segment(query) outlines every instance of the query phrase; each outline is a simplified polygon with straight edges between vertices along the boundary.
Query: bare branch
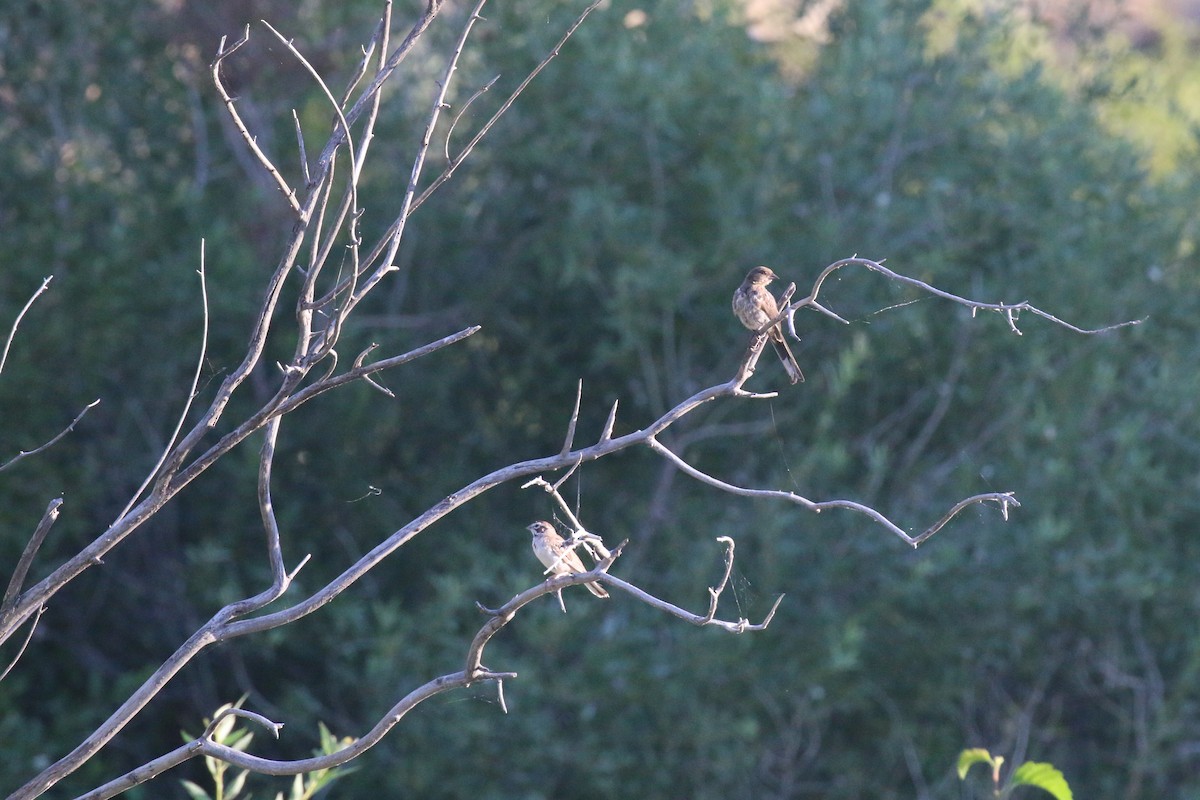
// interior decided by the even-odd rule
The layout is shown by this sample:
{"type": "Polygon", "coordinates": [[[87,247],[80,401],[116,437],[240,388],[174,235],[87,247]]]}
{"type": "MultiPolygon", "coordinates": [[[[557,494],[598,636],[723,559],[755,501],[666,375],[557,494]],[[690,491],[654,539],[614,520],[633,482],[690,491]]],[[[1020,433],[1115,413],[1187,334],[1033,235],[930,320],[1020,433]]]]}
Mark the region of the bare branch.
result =
{"type": "Polygon", "coordinates": [[[896,282],[912,286],[925,292],[970,308],[973,315],[981,310],[1003,314],[1013,333],[1022,334],[1015,324],[1020,312],[1026,311],[1079,334],[1092,335],[1140,324],[1144,319],[1132,320],[1092,329],[1078,327],[1034,306],[1027,301],[1015,303],[989,303],[968,299],[937,288],[918,279],[906,276],[884,267],[882,262],[855,256],[837,261],[824,268],[815,281],[809,296],[787,306],[775,321],[788,316],[791,333],[795,337],[794,320],[795,311],[810,305],[844,323],[841,318],[817,304],[816,300],[824,282],[831,274],[848,265],[859,265],[883,275],[896,282]]]}
{"type": "Polygon", "coordinates": [[[745,488],[728,483],[698,470],[652,437],[647,443],[650,448],[672,462],[682,471],[695,479],[724,491],[743,496],[780,499],[797,504],[817,513],[828,509],[841,508],[857,512],[870,518],[915,548],[937,532],[955,516],[967,507],[978,503],[993,502],[999,506],[1003,517],[1007,521],[1009,507],[1020,507],[1019,503],[1012,492],[988,493],[972,496],[959,502],[933,525],[916,536],[911,536],[881,513],[875,509],[857,502],[848,500],[814,501],[789,491],[745,488]]]}
{"type": "Polygon", "coordinates": [[[260,714],[236,707],[229,707],[224,709],[214,717],[201,735],[201,738],[211,740],[220,721],[228,717],[235,717],[248,720],[257,723],[269,731],[275,739],[279,739],[280,730],[284,727],[284,723],[277,723],[260,714]]]}
{"type": "Polygon", "coordinates": [[[73,431],[75,427],[89,411],[102,401],[98,398],[85,406],[73,420],[63,430],[46,442],[32,450],[26,451],[19,451],[17,455],[0,465],[0,473],[5,471],[27,457],[35,455],[51,447],[68,434],[73,431]]]}
{"type": "MultiPolygon", "coordinates": [[[[356,153],[350,127],[342,111],[341,105],[319,73],[294,45],[265,20],[260,20],[306,70],[314,80],[328,101],[338,121],[338,128],[351,156],[351,169],[346,188],[346,198],[340,211],[335,231],[348,216],[350,223],[350,241],[352,258],[351,277],[356,283],[359,272],[358,253],[359,239],[357,228],[359,217],[357,197],[357,190],[362,164],[366,154],[366,145],[370,139],[369,127],[373,125],[379,98],[376,94],[362,153],[356,153]]],[[[347,302],[339,313],[332,315],[323,342],[317,347],[323,351],[334,346],[345,318],[352,306],[347,302]]],[[[306,354],[309,346],[307,331],[303,331],[297,342],[297,359],[306,354]]],[[[311,279],[315,280],[315,273],[320,270],[321,262],[310,267],[311,279]]],[[[328,242],[334,240],[331,234],[328,242]]]]}
{"type": "MultiPolygon", "coordinates": [[[[468,649],[467,669],[435,678],[408,694],[383,715],[372,729],[345,748],[336,753],[289,761],[267,759],[239,751],[212,741],[211,731],[220,718],[215,719],[203,736],[83,796],[89,800],[103,800],[149,780],[170,768],[200,755],[218,759],[238,768],[270,775],[292,775],[340,766],[354,759],[372,747],[414,707],[430,697],[483,680],[501,681],[518,677],[515,672],[497,672],[482,665],[483,651],[492,638],[511,621],[519,610],[538,598],[570,586],[598,579],[624,590],[655,607],[698,625],[712,625],[734,633],[761,630],[769,624],[782,598],[778,598],[766,618],[760,623],[752,624],[745,620],[731,621],[717,620],[688,612],[609,575],[606,571],[620,551],[619,547],[612,557],[590,572],[560,576],[523,591],[498,610],[486,610],[490,617],[473,639],[468,649]]],[[[279,725],[260,715],[238,709],[230,709],[226,713],[253,720],[277,733],[279,725]]]]}
{"type": "Polygon", "coordinates": [[[497,75],[489,81],[469,97],[462,107],[452,120],[447,130],[444,141],[444,156],[447,162],[453,161],[450,152],[450,140],[455,128],[462,117],[474,102],[477,99],[489,90],[498,81],[501,76],[497,75]]]}
{"type": "MultiPolygon", "coordinates": [[[[435,125],[442,109],[446,107],[445,96],[459,56],[459,49],[455,51],[442,81],[426,130],[426,136],[415,160],[407,191],[400,212],[362,261],[368,267],[379,263],[362,288],[355,292],[347,302],[347,311],[359,302],[386,274],[394,269],[392,262],[410,215],[436,191],[470,155],[474,148],[507,111],[532,80],[559,54],[561,48],[588,16],[604,0],[593,0],[567,30],[547,57],[537,65],[439,176],[418,196],[414,195],[435,125]]],[[[366,97],[373,96],[382,80],[408,51],[419,34],[432,19],[420,19],[396,55],[391,58],[351,111],[345,114],[351,125],[360,111],[366,97]]],[[[459,40],[459,47],[464,44],[486,0],[478,1],[459,40]]],[[[358,279],[356,274],[348,277],[315,304],[323,305],[358,279]]],[[[331,139],[322,156],[322,164],[327,161],[338,142],[336,137],[331,139]]],[[[435,15],[445,0],[431,0],[426,14],[435,15]]]]}
{"type": "MultiPolygon", "coordinates": [[[[622,542],[612,553],[610,557],[600,562],[592,571],[557,576],[520,593],[507,603],[494,610],[477,603],[478,608],[492,618],[476,636],[469,651],[467,671],[471,671],[481,665],[483,648],[496,632],[508,624],[519,609],[541,596],[573,585],[597,582],[622,590],[644,603],[697,626],[714,626],[731,633],[765,630],[773,618],[783,598],[778,596],[764,620],[756,624],[744,619],[733,621],[717,620],[710,614],[696,614],[659,598],[634,585],[610,574],[608,570],[621,553],[627,542],[622,542]]],[[[732,550],[727,548],[727,561],[731,570],[732,550]]]]}
{"type": "Polygon", "coordinates": [[[601,434],[599,441],[603,442],[611,439],[615,424],[619,400],[614,401],[601,434]]]}
{"type": "MultiPolygon", "coordinates": [[[[401,355],[363,366],[291,394],[286,382],[283,390],[271,401],[198,457],[183,471],[176,473],[168,485],[160,482],[153,493],[73,557],[24,594],[10,616],[0,619],[0,642],[6,640],[14,628],[30,616],[55,593],[89,567],[100,562],[100,558],[136,529],[179,491],[205,471],[222,456],[243,441],[273,417],[285,415],[306,402],[325,392],[381,370],[398,366],[457,342],[478,331],[476,325],[401,355]]],[[[203,420],[188,437],[198,439],[206,428],[203,420]]],[[[207,415],[213,418],[218,401],[207,415]]],[[[176,455],[187,444],[186,440],[176,450],[176,455]]]]}
{"type": "Polygon", "coordinates": [[[726,587],[731,576],[734,562],[735,542],[730,536],[717,537],[717,541],[726,545],[725,569],[722,578],[716,587],[710,587],[708,591],[710,595],[710,608],[705,618],[710,622],[715,618],[720,596],[726,587]]]}
{"type": "Polygon", "coordinates": [[[480,331],[480,326],[471,326],[403,354],[353,368],[346,372],[309,385],[277,402],[269,403],[233,431],[225,436],[180,473],[171,488],[176,490],[187,484],[214,462],[273,417],[286,415],[315,397],[378,372],[400,366],[454,344],[480,331]]]}
{"type": "Polygon", "coordinates": [[[260,451],[260,457],[258,483],[258,495],[260,514],[267,540],[268,560],[270,564],[273,577],[272,590],[262,604],[268,603],[286,591],[291,579],[284,564],[280,534],[271,496],[271,475],[278,434],[282,418],[276,417],[267,422],[263,445],[260,451]]]}
{"type": "Polygon", "coordinates": [[[293,108],[292,113],[297,140],[299,157],[302,174],[306,186],[310,184],[311,180],[310,171],[302,128],[296,112],[293,108]]]}
{"type": "Polygon", "coordinates": [[[338,767],[358,757],[377,744],[411,710],[425,700],[453,689],[464,688],[479,680],[495,680],[516,677],[515,673],[494,673],[488,670],[482,670],[472,677],[463,672],[450,673],[431,680],[409,693],[384,714],[372,729],[349,745],[335,753],[288,761],[268,759],[246,753],[205,738],[196,739],[82,796],[77,800],[107,800],[149,780],[171,768],[199,756],[215,758],[236,768],[249,770],[259,774],[282,776],[296,775],[338,767]]]}
{"type": "MultiPolygon", "coordinates": [[[[370,103],[373,105],[382,86],[410,53],[441,10],[445,0],[428,0],[427,4],[396,51],[390,55],[351,109],[345,113],[345,119],[352,126],[370,103]]],[[[340,128],[327,142],[318,160],[321,171],[317,179],[323,179],[323,174],[331,161],[333,154],[343,143],[340,128]]],[[[392,4],[388,2],[385,6],[385,14],[390,14],[392,4]]]]}
{"type": "MultiPolygon", "coordinates": [[[[45,770],[15,794],[12,798],[35,797],[71,773],[103,747],[196,655],[208,646],[224,639],[231,620],[260,609],[283,594],[290,582],[290,576],[284,572],[278,532],[270,499],[270,472],[280,420],[274,417],[267,425],[267,433],[260,457],[259,489],[261,514],[268,537],[268,546],[273,575],[272,585],[260,593],[225,606],[181,645],[117,710],[75,749],[45,770]]],[[[132,783],[125,784],[125,788],[147,780],[163,770],[199,754],[204,748],[193,749],[194,742],[133,771],[141,778],[132,783]]],[[[86,796],[107,797],[102,788],[86,796]]]]}
{"type": "Polygon", "coordinates": [[[577,381],[577,392],[573,411],[569,421],[565,438],[560,454],[564,454],[570,452],[573,447],[575,433],[579,415],[582,395],[582,380],[577,381]]]}
{"type": "Polygon", "coordinates": [[[9,664],[0,675],[0,682],[3,681],[20,660],[27,648],[33,636],[41,617],[47,609],[42,605],[37,611],[33,618],[26,636],[17,652],[9,664]]]}
{"type": "MultiPolygon", "coordinates": [[[[349,150],[354,151],[349,124],[342,112],[340,104],[318,72],[299,51],[294,45],[291,40],[287,39],[266,20],[259,20],[300,63],[312,77],[325,96],[337,117],[340,129],[349,150]]],[[[360,170],[358,164],[352,162],[352,178],[350,182],[351,188],[356,186],[360,170]]],[[[300,211],[298,202],[293,210],[300,211]]]]}
{"type": "Polygon", "coordinates": [[[387,0],[384,4],[384,12],[367,45],[362,48],[363,56],[355,72],[350,79],[339,103],[339,107],[344,107],[357,85],[366,74],[376,47],[378,44],[381,54],[381,60],[380,67],[382,67],[382,60],[386,55],[390,30],[392,6],[391,0],[387,0]]]}
{"type": "Polygon", "coordinates": [[[14,607],[19,593],[37,552],[48,534],[50,528],[58,518],[64,498],[60,497],[50,501],[34,533],[24,549],[12,576],[0,605],[0,620],[6,620],[14,607]]]}
{"type": "Polygon", "coordinates": [[[211,66],[211,73],[214,83],[230,117],[252,153],[266,172],[272,178],[294,212],[298,213],[302,210],[296,194],[270,160],[257,144],[257,139],[250,132],[235,107],[235,101],[225,88],[220,75],[220,68],[223,61],[243,46],[249,41],[249,26],[247,25],[241,38],[226,48],[226,37],[221,38],[216,57],[211,66]]]}
{"type": "Polygon", "coordinates": [[[131,497],[114,522],[123,518],[141,497],[143,493],[156,476],[169,455],[177,440],[197,395],[197,389],[207,353],[210,323],[210,314],[206,281],[205,240],[201,238],[199,275],[202,306],[202,328],[201,345],[187,399],[180,414],[175,428],[154,467],[131,497]]]}
{"type": "Polygon", "coordinates": [[[409,180],[396,220],[368,257],[365,263],[374,264],[381,250],[384,254],[378,266],[361,288],[346,301],[346,308],[352,308],[390,270],[411,213],[414,208],[414,198],[437,123],[443,109],[447,108],[446,96],[459,60],[476,22],[481,19],[480,13],[487,0],[477,0],[460,35],[441,79],[434,100],[412,167],[409,180]]]}
{"type": "Polygon", "coordinates": [[[0,373],[2,373],[13,341],[17,330],[22,320],[32,305],[40,295],[47,291],[49,284],[53,280],[53,276],[45,277],[41,285],[31,296],[19,312],[11,325],[9,334],[2,352],[0,352],[0,373]]]}
{"type": "Polygon", "coordinates": [[[445,169],[421,194],[412,204],[411,210],[415,211],[443,184],[466,159],[477,145],[506,112],[537,75],[559,54],[562,47],[584,21],[605,0],[593,0],[567,30],[552,50],[526,77],[501,105],[493,115],[469,141],[460,153],[454,157],[445,169]]]}

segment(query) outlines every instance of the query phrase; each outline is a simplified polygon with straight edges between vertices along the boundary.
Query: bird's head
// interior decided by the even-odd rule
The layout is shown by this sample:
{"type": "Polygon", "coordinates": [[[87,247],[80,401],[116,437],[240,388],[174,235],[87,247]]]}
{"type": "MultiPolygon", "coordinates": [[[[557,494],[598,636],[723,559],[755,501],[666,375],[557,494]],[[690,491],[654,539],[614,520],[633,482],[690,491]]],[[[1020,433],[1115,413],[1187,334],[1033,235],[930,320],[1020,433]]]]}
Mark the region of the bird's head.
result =
{"type": "Polygon", "coordinates": [[[757,266],[750,270],[746,277],[746,282],[752,285],[757,285],[764,286],[777,279],[778,276],[769,268],[765,266],[757,266]]]}

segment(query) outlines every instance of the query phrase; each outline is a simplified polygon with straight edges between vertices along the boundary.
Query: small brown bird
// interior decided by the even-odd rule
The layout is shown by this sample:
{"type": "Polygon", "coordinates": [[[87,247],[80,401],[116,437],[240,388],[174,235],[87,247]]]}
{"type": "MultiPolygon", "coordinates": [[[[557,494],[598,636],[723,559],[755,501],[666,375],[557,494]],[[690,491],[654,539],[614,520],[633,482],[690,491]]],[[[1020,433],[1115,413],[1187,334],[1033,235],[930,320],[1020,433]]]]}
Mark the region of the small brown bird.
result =
{"type": "MultiPolygon", "coordinates": [[[[555,530],[551,523],[544,521],[537,521],[526,527],[532,534],[532,548],[539,561],[546,567],[553,570],[551,577],[581,573],[588,571],[577,553],[564,545],[564,540],[555,530]]],[[[600,598],[610,597],[607,591],[596,582],[583,584],[592,594],[600,598]]]]}
{"type": "MultiPolygon", "coordinates": [[[[735,315],[746,328],[756,331],[780,312],[774,297],[766,286],[778,277],[766,266],[757,266],[749,271],[744,281],[734,293],[732,300],[732,308],[735,315]]],[[[766,332],[770,339],[778,356],[785,368],[792,384],[804,381],[804,377],[787,343],[780,325],[776,324],[766,332]]]]}

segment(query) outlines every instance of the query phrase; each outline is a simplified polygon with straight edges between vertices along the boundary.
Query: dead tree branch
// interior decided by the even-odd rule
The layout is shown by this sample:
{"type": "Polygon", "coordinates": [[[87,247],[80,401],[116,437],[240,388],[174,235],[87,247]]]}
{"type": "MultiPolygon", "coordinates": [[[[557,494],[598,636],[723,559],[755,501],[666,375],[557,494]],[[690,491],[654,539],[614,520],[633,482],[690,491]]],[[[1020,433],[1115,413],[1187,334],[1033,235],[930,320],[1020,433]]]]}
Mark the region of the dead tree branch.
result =
{"type": "Polygon", "coordinates": [[[1059,318],[1025,301],[1013,303],[998,302],[992,303],[968,299],[935,287],[918,279],[903,275],[883,266],[883,262],[854,256],[834,262],[825,267],[815,280],[808,296],[789,304],[781,304],[781,314],[766,327],[784,318],[788,319],[789,332],[796,337],[794,318],[796,311],[808,306],[844,324],[850,323],[816,301],[826,279],[841,268],[851,265],[863,266],[869,270],[883,275],[895,282],[914,287],[931,295],[945,299],[971,309],[973,315],[980,311],[990,311],[1004,316],[1011,332],[1022,335],[1016,324],[1021,312],[1026,311],[1078,334],[1093,335],[1112,331],[1121,328],[1140,324],[1144,319],[1132,320],[1092,329],[1080,327],[1059,318]]]}
{"type": "Polygon", "coordinates": [[[46,292],[54,276],[47,276],[43,281],[39,288],[33,293],[18,313],[10,327],[9,334],[6,339],[4,348],[0,353],[0,374],[2,374],[14,339],[19,325],[30,308],[40,295],[46,292]]]}
{"type": "MultiPolygon", "coordinates": [[[[463,341],[480,329],[472,325],[399,354],[367,363],[368,347],[340,374],[336,347],[353,310],[396,266],[392,263],[413,211],[453,174],[528,85],[546,67],[601,0],[591,2],[546,55],[433,181],[419,192],[426,159],[457,65],[486,0],[476,0],[433,93],[398,211],[363,259],[357,186],[377,118],[381,88],[436,18],[445,0],[429,0],[397,49],[387,56],[391,15],[390,1],[341,100],[288,39],[267,26],[310,73],[333,108],[337,120],[315,163],[311,166],[296,124],[304,182],[301,192],[292,187],[257,144],[221,79],[221,65],[249,41],[249,29],[229,46],[223,38],[211,67],[213,82],[228,114],[258,163],[285,198],[296,220],[267,279],[241,362],[225,377],[192,427],[180,436],[195,395],[195,381],[177,427],[145,484],[115,522],[33,587],[21,590],[34,557],[59,510],[52,502],[30,541],[0,603],[0,644],[10,639],[24,622],[39,616],[56,593],[158,513],[179,492],[252,435],[263,432],[258,471],[258,501],[271,573],[270,585],[215,612],[80,744],[13,793],[11,800],[36,798],[85,764],[126,727],[191,661],[214,644],[291,624],[330,603],[413,538],[495,487],[548,473],[567,472],[553,485],[539,476],[525,485],[539,485],[556,498],[575,530],[575,544],[592,543],[598,562],[593,570],[556,577],[523,591],[490,615],[467,648],[465,669],[432,679],[403,696],[363,737],[338,753],[291,761],[276,761],[243,753],[213,741],[212,730],[84,796],[107,799],[196,756],[214,757],[237,767],[271,775],[290,775],[343,765],[380,741],[415,706],[439,693],[490,680],[501,686],[516,673],[491,671],[482,662],[485,646],[531,601],[565,587],[596,581],[691,624],[717,627],[732,633],[763,630],[774,617],[782,595],[761,622],[716,619],[717,607],[732,575],[735,541],[725,535],[725,569],[702,615],[688,611],[608,573],[622,547],[610,552],[588,535],[557,490],[580,466],[635,447],[646,447],[685,474],[713,488],[736,495],[782,499],[817,513],[838,507],[860,513],[915,548],[971,504],[996,503],[1004,515],[1019,504],[1011,492],[983,494],[961,500],[925,531],[913,537],[877,510],[851,500],[814,501],[791,492],[736,486],[698,470],[660,442],[661,435],[681,420],[711,402],[776,397],[777,392],[755,393],[743,389],[768,339],[759,335],[729,380],[698,391],[637,430],[615,437],[616,402],[594,444],[576,444],[583,398],[581,382],[561,448],[552,455],[515,462],[480,476],[426,508],[305,598],[282,600],[300,565],[288,572],[270,486],[275,450],[284,417],[323,393],[398,367],[463,341]],[[275,330],[285,286],[295,272],[303,278],[295,308],[294,351],[281,368],[273,396],[242,418],[224,422],[224,435],[215,433],[238,389],[258,367],[275,330]],[[350,250],[348,274],[323,273],[339,242],[350,250]],[[349,108],[350,98],[366,74],[376,45],[379,49],[377,71],[349,108]],[[350,166],[335,189],[337,158],[344,145],[350,166]],[[304,246],[310,249],[305,267],[298,264],[304,246]],[[323,375],[312,370],[329,358],[323,375]],[[335,190],[342,194],[331,209],[335,190]]],[[[816,301],[823,282],[834,270],[853,263],[971,308],[1002,313],[1015,332],[1018,312],[1027,311],[1079,333],[1095,333],[1135,322],[1091,330],[1076,327],[1029,304],[984,303],[961,298],[885,268],[880,263],[855,257],[826,267],[805,299],[788,303],[777,320],[787,317],[794,336],[794,312],[805,306],[845,322],[816,301]]],[[[202,263],[201,284],[205,313],[204,351],[209,321],[202,263]]],[[[236,712],[275,729],[275,723],[251,712],[236,712]]],[[[44,284],[13,323],[9,345],[20,320],[44,284]]]]}
{"type": "Polygon", "coordinates": [[[0,465],[0,472],[4,472],[24,459],[35,455],[51,447],[71,432],[87,413],[102,401],[98,398],[86,405],[66,427],[49,440],[29,451],[19,451],[17,455],[0,465]]]}
{"type": "MultiPolygon", "coordinates": [[[[540,597],[559,592],[566,587],[598,580],[623,591],[653,607],[696,625],[717,627],[731,633],[763,630],[769,625],[782,599],[781,594],[761,623],[751,623],[745,619],[729,621],[715,619],[715,600],[728,581],[733,561],[732,541],[722,537],[728,543],[725,574],[718,588],[708,590],[714,598],[706,615],[695,614],[650,594],[632,584],[610,575],[607,571],[620,555],[621,546],[591,571],[555,577],[522,591],[501,607],[493,609],[477,604],[490,618],[478,631],[468,646],[465,670],[439,676],[410,692],[386,712],[369,731],[345,748],[335,753],[296,760],[275,760],[249,754],[215,742],[211,737],[219,716],[212,721],[203,735],[82,796],[78,800],[107,800],[193,758],[205,756],[220,759],[234,767],[265,775],[288,776],[341,766],[353,760],[377,744],[410,710],[431,697],[483,681],[501,682],[519,677],[516,672],[497,672],[482,665],[484,650],[493,638],[516,617],[518,612],[540,597]]],[[[232,714],[255,721],[277,736],[282,725],[260,715],[238,709],[228,709],[222,716],[232,714]]]]}

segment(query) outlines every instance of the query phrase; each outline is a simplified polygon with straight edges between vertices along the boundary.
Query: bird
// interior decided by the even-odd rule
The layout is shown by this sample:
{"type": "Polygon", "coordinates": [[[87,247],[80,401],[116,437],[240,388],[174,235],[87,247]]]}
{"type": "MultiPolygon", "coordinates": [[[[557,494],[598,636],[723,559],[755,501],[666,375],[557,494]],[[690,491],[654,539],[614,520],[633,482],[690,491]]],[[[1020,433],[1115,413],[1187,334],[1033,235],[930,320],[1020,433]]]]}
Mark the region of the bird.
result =
{"type": "MultiPolygon", "coordinates": [[[[770,282],[777,279],[775,273],[767,266],[757,266],[750,270],[745,279],[734,293],[732,300],[732,308],[735,315],[746,328],[755,331],[779,314],[779,310],[776,300],[767,287],[770,282]]],[[[778,356],[785,368],[792,384],[804,381],[804,377],[786,341],[780,324],[776,324],[766,332],[770,339],[778,356]]]]}
{"type": "MultiPolygon", "coordinates": [[[[552,571],[551,577],[581,573],[588,571],[577,553],[564,545],[564,540],[548,521],[537,521],[526,527],[532,534],[532,550],[542,564],[552,571]]],[[[601,598],[609,598],[608,592],[596,582],[583,584],[594,596],[601,598]]]]}

